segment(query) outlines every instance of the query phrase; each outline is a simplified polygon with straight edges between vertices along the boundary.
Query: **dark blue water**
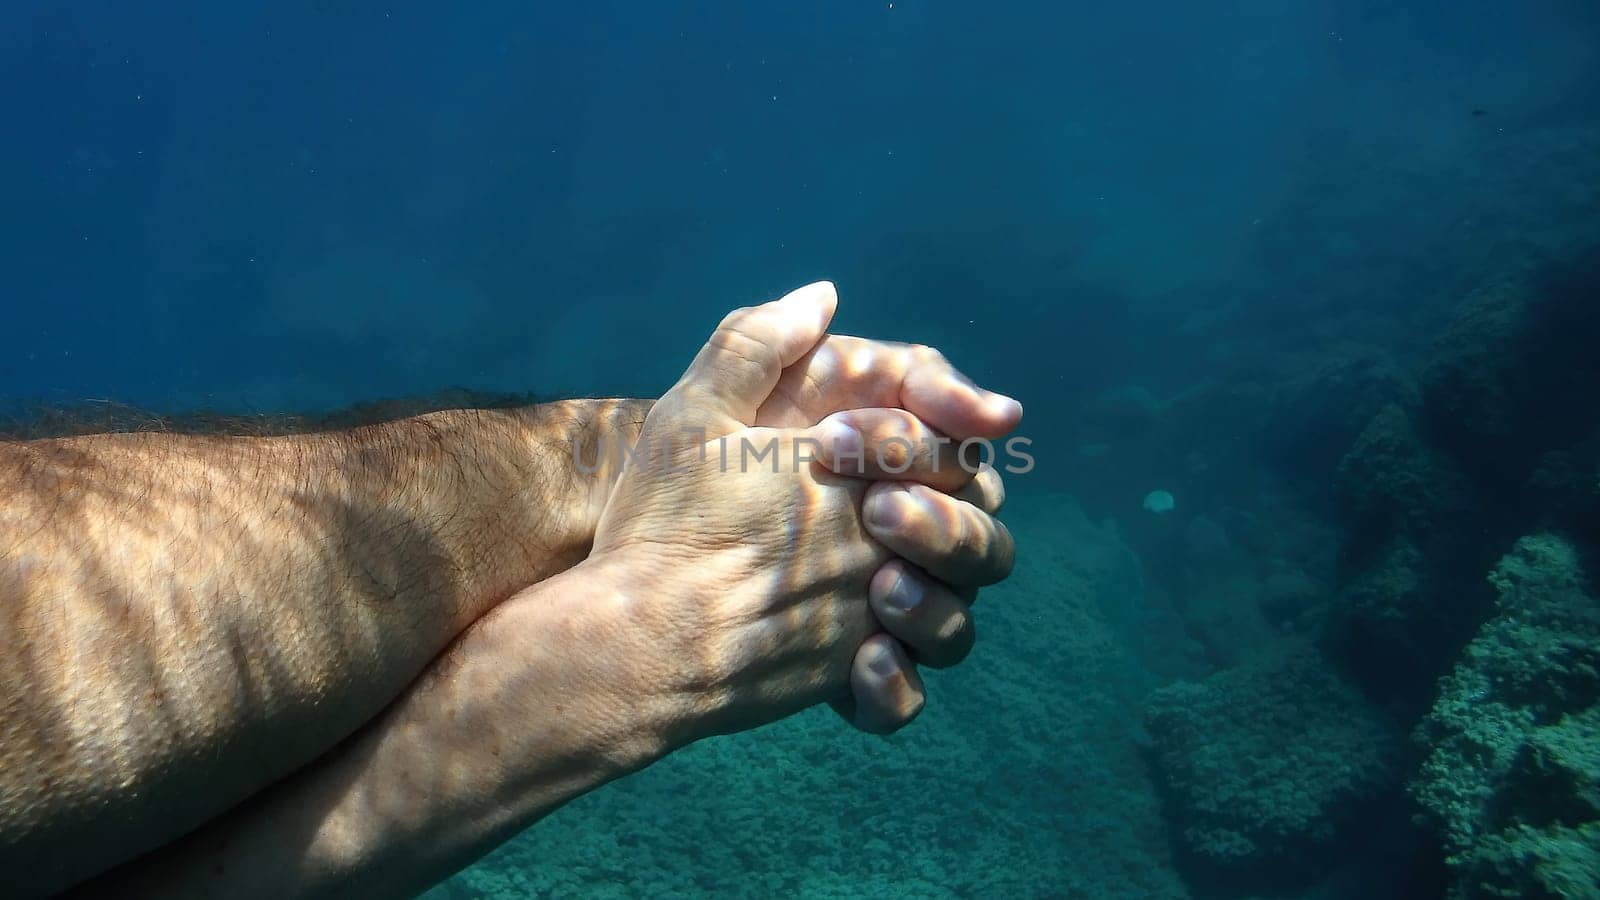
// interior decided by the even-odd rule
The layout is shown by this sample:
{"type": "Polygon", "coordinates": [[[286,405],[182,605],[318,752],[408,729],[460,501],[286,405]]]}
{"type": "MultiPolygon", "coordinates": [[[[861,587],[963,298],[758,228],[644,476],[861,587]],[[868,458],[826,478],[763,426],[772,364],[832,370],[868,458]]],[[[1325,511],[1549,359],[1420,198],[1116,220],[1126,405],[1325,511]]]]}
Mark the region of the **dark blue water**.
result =
{"type": "Polygon", "coordinates": [[[457,388],[554,396],[657,396],[724,311],[821,277],[840,285],[839,331],[935,344],[975,379],[1023,399],[1039,469],[1010,486],[1023,563],[1012,582],[984,597],[981,649],[971,664],[932,679],[925,719],[888,743],[846,734],[820,715],[700,748],[576,803],[443,888],[441,895],[942,896],[1600,896],[1600,764],[1580,753],[1596,717],[1595,638],[1579,573],[1519,594],[1489,572],[1582,565],[1600,522],[1596,286],[1600,255],[1600,8],[1585,2],[1013,2],[430,4],[290,0],[279,4],[13,2],[0,16],[0,401],[8,415],[106,400],[154,411],[298,412],[457,388]],[[1464,748],[1483,721],[1518,721],[1488,764],[1464,748]],[[1544,629],[1535,641],[1507,638],[1512,606],[1544,629]],[[1175,495],[1172,514],[1140,508],[1154,489],[1175,495]],[[1524,670],[1556,646],[1559,672],[1524,670]]]}

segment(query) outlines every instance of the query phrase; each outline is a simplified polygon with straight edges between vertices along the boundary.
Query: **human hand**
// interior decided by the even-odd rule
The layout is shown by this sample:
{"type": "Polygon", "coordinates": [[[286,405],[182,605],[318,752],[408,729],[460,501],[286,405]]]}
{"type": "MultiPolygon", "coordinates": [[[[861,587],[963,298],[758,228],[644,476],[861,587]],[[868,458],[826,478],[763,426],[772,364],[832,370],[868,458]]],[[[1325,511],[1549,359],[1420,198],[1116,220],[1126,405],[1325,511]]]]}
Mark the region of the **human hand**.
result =
{"type": "Polygon", "coordinates": [[[699,718],[715,720],[714,731],[749,727],[842,693],[854,659],[856,724],[880,732],[906,719],[906,688],[921,696],[907,654],[886,637],[866,640],[879,626],[868,610],[867,585],[873,584],[880,620],[910,646],[918,661],[938,665],[956,662],[970,644],[970,587],[1002,577],[1009,566],[1010,538],[981,510],[997,508],[1000,488],[991,471],[975,481],[945,454],[918,457],[899,477],[916,478],[963,492],[963,500],[908,484],[875,487],[870,509],[899,518],[878,527],[884,545],[871,540],[856,510],[867,484],[795,462],[794,450],[810,439],[829,447],[835,438],[855,435],[869,443],[908,435],[916,445],[927,426],[900,410],[859,411],[818,424],[819,416],[851,398],[916,406],[960,435],[1003,435],[1020,411],[1014,402],[978,390],[925,348],[822,337],[836,302],[830,285],[821,284],[728,317],[679,383],[652,410],[643,427],[647,463],[623,472],[596,529],[595,557],[628,556],[626,570],[649,573],[637,583],[664,599],[645,602],[637,592],[629,611],[649,630],[679,644],[679,665],[659,674],[695,700],[699,718]],[[737,465],[744,448],[771,445],[787,465],[737,465]],[[924,601],[912,607],[894,602],[918,586],[924,601]],[[872,576],[889,555],[884,544],[905,558],[872,576]],[[898,656],[887,670],[875,652],[888,648],[898,656]],[[752,420],[785,427],[748,428],[752,420]]]}
{"type": "MultiPolygon", "coordinates": [[[[1015,400],[977,387],[936,350],[925,346],[830,335],[784,371],[772,393],[757,412],[757,424],[778,427],[824,426],[833,435],[843,426],[859,435],[860,454],[836,459],[832,442],[824,446],[821,461],[836,473],[882,482],[871,486],[864,503],[868,533],[897,555],[873,576],[870,602],[885,633],[871,636],[855,654],[849,694],[831,704],[860,730],[888,734],[911,722],[926,700],[915,666],[947,667],[964,659],[976,639],[970,610],[979,589],[1007,576],[1015,553],[1010,534],[994,517],[1004,502],[1004,486],[997,470],[958,459],[959,444],[969,438],[998,439],[1015,429],[1023,411],[1015,400]]],[[[831,292],[831,284],[810,287],[831,292]]]]}
{"type": "Polygon", "coordinates": [[[849,694],[831,703],[838,713],[864,732],[886,734],[905,726],[921,711],[926,697],[916,666],[947,667],[963,661],[976,641],[971,610],[979,589],[1008,576],[1014,559],[1014,543],[1007,529],[995,517],[1004,501],[1004,484],[996,468],[957,460],[955,447],[932,440],[940,435],[903,410],[872,409],[839,414],[822,423],[825,429],[837,430],[842,422],[861,435],[863,467],[856,458],[836,459],[828,446],[821,461],[832,470],[875,479],[863,500],[863,519],[869,535],[896,555],[874,574],[869,591],[870,606],[883,630],[863,643],[854,660],[849,694]]]}
{"type": "Polygon", "coordinates": [[[868,483],[835,475],[796,456],[805,441],[828,441],[822,428],[752,427],[785,367],[792,366],[822,339],[836,305],[832,290],[801,289],[775,302],[734,312],[725,319],[676,385],[652,407],[640,435],[645,457],[623,470],[599,520],[591,559],[622,575],[628,627],[651,643],[636,656],[648,661],[655,688],[683,698],[684,743],[703,734],[740,730],[782,717],[843,692],[855,651],[875,628],[866,596],[868,582],[890,553],[867,535],[858,511],[868,483]],[[747,447],[779,454],[752,463],[747,447]]]}

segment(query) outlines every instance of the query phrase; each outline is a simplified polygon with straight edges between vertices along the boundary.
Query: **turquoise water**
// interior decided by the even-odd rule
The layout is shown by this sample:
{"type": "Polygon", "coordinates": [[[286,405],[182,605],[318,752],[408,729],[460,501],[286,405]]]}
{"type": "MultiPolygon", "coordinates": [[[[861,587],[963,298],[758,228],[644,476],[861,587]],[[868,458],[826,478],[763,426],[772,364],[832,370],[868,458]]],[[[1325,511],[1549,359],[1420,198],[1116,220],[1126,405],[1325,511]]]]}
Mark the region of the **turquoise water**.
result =
{"type": "Polygon", "coordinates": [[[269,4],[15,3],[0,13],[0,341],[0,410],[14,417],[108,401],[154,411],[307,412],[454,388],[558,396],[658,396],[725,310],[824,277],[840,285],[838,331],[935,344],[976,380],[1023,399],[1038,468],[1012,480],[1006,516],[1021,546],[1017,573],[979,602],[979,649],[964,666],[930,675],[928,711],[889,740],[848,733],[826,710],[698,746],[575,802],[437,889],[433,896],[1184,897],[1600,896],[1600,638],[1591,573],[1600,525],[1600,287],[1600,13],[1591,2],[1144,2],[1107,7],[1051,2],[424,4],[292,2],[269,4]],[[1168,514],[1141,505],[1157,489],[1174,496],[1168,514]]]}

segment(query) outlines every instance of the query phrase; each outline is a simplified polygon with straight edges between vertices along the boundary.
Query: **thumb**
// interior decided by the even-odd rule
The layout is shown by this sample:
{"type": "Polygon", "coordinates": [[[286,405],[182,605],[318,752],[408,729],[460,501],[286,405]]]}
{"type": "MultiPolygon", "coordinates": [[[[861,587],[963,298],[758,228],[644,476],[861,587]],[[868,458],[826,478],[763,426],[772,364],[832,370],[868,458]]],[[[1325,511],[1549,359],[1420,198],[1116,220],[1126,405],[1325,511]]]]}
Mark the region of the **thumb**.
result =
{"type": "Polygon", "coordinates": [[[717,436],[755,423],[757,410],[775,389],[783,370],[800,359],[823,339],[838,303],[834,284],[821,280],[799,288],[774,301],[737,310],[726,316],[668,395],[678,401],[673,407],[682,408],[691,421],[678,423],[705,427],[717,436]]]}

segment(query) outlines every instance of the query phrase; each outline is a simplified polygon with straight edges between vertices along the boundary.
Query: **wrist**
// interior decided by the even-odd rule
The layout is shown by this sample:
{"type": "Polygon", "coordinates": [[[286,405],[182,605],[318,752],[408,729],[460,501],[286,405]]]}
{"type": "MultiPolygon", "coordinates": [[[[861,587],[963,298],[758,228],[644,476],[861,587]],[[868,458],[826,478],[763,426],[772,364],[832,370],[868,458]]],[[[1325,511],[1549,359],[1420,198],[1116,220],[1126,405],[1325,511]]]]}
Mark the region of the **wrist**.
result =
{"type": "MultiPolygon", "coordinates": [[[[383,753],[361,753],[373,789],[402,813],[400,820],[375,820],[368,809],[347,818],[357,836],[348,842],[370,867],[403,871],[408,863],[384,856],[395,851],[420,859],[442,853],[452,868],[486,851],[573,797],[644,768],[688,742],[682,737],[688,712],[653,631],[637,622],[636,609],[644,598],[630,592],[633,570],[621,557],[592,557],[507,599],[480,619],[424,674],[369,738],[384,743],[383,753]],[[450,782],[427,780],[430,772],[450,782]]],[[[335,860],[329,869],[350,869],[348,860],[335,860]]]]}
{"type": "MultiPolygon", "coordinates": [[[[434,510],[437,546],[467,584],[461,585],[468,604],[468,621],[522,589],[574,566],[589,554],[598,519],[618,475],[613,453],[600,454],[602,465],[593,465],[593,449],[636,440],[650,400],[571,400],[503,410],[451,410],[420,418],[444,451],[423,467],[423,505],[434,510]]],[[[402,485],[396,488],[409,493],[416,489],[402,485]]]]}
{"type": "Polygon", "coordinates": [[[583,707],[598,714],[588,724],[592,738],[586,743],[618,776],[641,768],[703,736],[699,726],[705,717],[704,672],[693,665],[695,656],[673,640],[682,623],[668,622],[664,593],[676,590],[672,581],[645,575],[659,572],[632,549],[593,554],[562,575],[536,586],[527,593],[543,595],[547,608],[528,609],[514,631],[559,635],[560,665],[587,698],[583,707]]]}
{"type": "Polygon", "coordinates": [[[694,564],[666,559],[654,549],[638,545],[593,552],[574,572],[595,588],[592,601],[583,611],[592,640],[584,642],[588,651],[609,674],[594,681],[613,685],[616,708],[625,710],[632,728],[635,768],[708,737],[738,729],[729,727],[730,704],[736,699],[727,677],[736,662],[704,640],[706,629],[716,627],[699,614],[714,609],[697,587],[704,571],[689,571],[694,564]]]}
{"type": "Polygon", "coordinates": [[[621,472],[622,448],[636,445],[645,418],[654,401],[637,399],[587,399],[554,402],[513,410],[518,430],[517,438],[528,457],[540,461],[539,474],[555,491],[566,521],[562,537],[568,544],[580,546],[585,555],[592,544],[599,517],[621,472]]]}

